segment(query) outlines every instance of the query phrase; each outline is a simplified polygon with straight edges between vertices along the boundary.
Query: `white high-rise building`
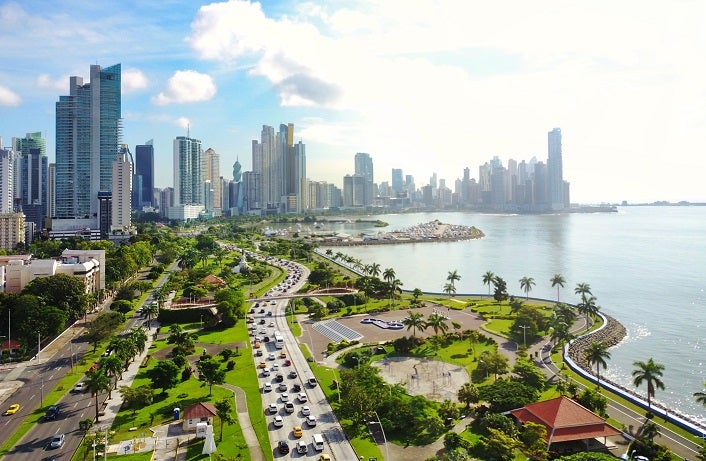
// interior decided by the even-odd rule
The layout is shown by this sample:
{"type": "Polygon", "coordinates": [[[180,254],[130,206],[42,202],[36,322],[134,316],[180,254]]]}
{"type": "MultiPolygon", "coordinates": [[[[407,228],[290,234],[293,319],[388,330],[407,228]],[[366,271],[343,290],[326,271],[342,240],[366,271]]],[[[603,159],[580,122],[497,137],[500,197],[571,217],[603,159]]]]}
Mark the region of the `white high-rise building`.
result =
{"type": "Polygon", "coordinates": [[[9,149],[2,149],[0,145],[0,213],[10,213],[14,211],[13,207],[14,191],[14,177],[15,155],[13,150],[9,149]]]}
{"type": "Polygon", "coordinates": [[[128,230],[131,226],[131,202],[132,188],[133,166],[128,157],[128,146],[124,144],[112,165],[112,196],[111,219],[111,230],[128,230]]]}
{"type": "Polygon", "coordinates": [[[548,158],[547,165],[549,196],[549,205],[551,210],[557,211],[565,208],[565,203],[563,173],[562,150],[562,137],[560,128],[555,128],[548,133],[548,158]]]}
{"type": "Polygon", "coordinates": [[[205,203],[206,209],[213,211],[213,216],[220,216],[221,214],[222,191],[219,183],[220,175],[220,156],[214,149],[209,148],[204,152],[205,172],[205,181],[210,181],[211,187],[213,191],[211,199],[213,203],[205,203]]]}
{"type": "Polygon", "coordinates": [[[200,140],[187,137],[179,136],[174,140],[173,147],[174,200],[174,205],[204,205],[203,194],[203,183],[205,179],[203,154],[200,140]]]}

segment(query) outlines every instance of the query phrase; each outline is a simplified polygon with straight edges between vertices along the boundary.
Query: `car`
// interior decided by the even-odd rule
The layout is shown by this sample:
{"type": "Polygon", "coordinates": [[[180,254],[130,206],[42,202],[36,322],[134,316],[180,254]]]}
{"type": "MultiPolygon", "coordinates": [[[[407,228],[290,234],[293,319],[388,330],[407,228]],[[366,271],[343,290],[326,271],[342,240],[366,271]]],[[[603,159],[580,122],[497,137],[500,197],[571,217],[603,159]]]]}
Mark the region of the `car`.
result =
{"type": "Polygon", "coordinates": [[[278,415],[276,415],[273,420],[273,425],[276,427],[283,427],[283,423],[284,424],[282,416],[278,415]]]}
{"type": "Polygon", "coordinates": [[[306,417],[306,421],[308,425],[308,426],[312,427],[316,426],[317,422],[316,418],[315,416],[310,414],[306,417]]]}
{"type": "Polygon", "coordinates": [[[268,311],[266,315],[268,316],[272,316],[273,315],[271,311],[268,311]]]}
{"type": "Polygon", "coordinates": [[[44,421],[53,420],[55,420],[59,413],[59,407],[55,405],[51,405],[47,410],[43,418],[44,421]]]}
{"type": "Polygon", "coordinates": [[[4,415],[13,415],[17,413],[21,407],[21,405],[17,403],[10,405],[9,408],[5,411],[4,415]]]}
{"type": "Polygon", "coordinates": [[[279,356],[281,359],[285,359],[287,356],[286,352],[282,351],[279,356]]]}
{"type": "Polygon", "coordinates": [[[260,362],[259,367],[259,368],[263,368],[263,369],[267,368],[267,366],[266,362],[260,362]]]}
{"type": "Polygon", "coordinates": [[[283,393],[279,395],[282,402],[288,402],[289,400],[289,396],[287,393],[283,393]]]}
{"type": "Polygon", "coordinates": [[[298,375],[296,371],[294,370],[293,370],[288,374],[288,378],[292,379],[297,378],[298,375]]]}
{"type": "Polygon", "coordinates": [[[302,427],[300,426],[294,426],[292,432],[293,436],[296,438],[301,438],[303,435],[302,427]]]}
{"type": "Polygon", "coordinates": [[[262,319],[257,323],[262,325],[265,324],[266,324],[266,320],[264,319],[262,319]]]}
{"type": "Polygon", "coordinates": [[[275,301],[271,301],[270,303],[271,305],[275,305],[277,303],[275,301]]]}
{"type": "Polygon", "coordinates": [[[273,363],[272,368],[273,371],[275,371],[279,370],[279,365],[277,363],[273,363]]]}
{"type": "Polygon", "coordinates": [[[277,373],[275,377],[275,381],[277,382],[281,382],[285,379],[284,378],[282,374],[282,373],[277,373]]]}
{"type": "Polygon", "coordinates": [[[263,352],[262,349],[258,349],[256,353],[256,356],[263,356],[263,352]]]}
{"type": "Polygon", "coordinates": [[[272,328],[276,326],[275,325],[274,322],[270,322],[268,326],[268,327],[272,328]]]}
{"type": "Polygon", "coordinates": [[[268,356],[268,360],[270,360],[274,361],[275,359],[275,355],[272,353],[271,352],[268,356]]]}
{"type": "Polygon", "coordinates": [[[287,384],[283,382],[282,381],[279,385],[279,390],[283,392],[286,392],[287,390],[287,384]]]}
{"type": "Polygon", "coordinates": [[[261,343],[258,341],[256,341],[253,346],[255,349],[259,349],[261,347],[261,343]]]}
{"type": "Polygon", "coordinates": [[[272,385],[269,383],[265,383],[263,386],[263,392],[268,392],[272,391],[272,385]]]}
{"type": "Polygon", "coordinates": [[[286,402],[284,406],[286,413],[294,413],[295,409],[294,404],[291,402],[286,402]]]}
{"type": "Polygon", "coordinates": [[[308,445],[305,441],[301,440],[298,440],[296,444],[296,449],[299,454],[307,454],[308,450],[308,445]]]}
{"type": "Polygon", "coordinates": [[[263,339],[263,343],[264,342],[266,343],[270,341],[270,337],[269,336],[265,336],[263,339]]]}
{"type": "Polygon", "coordinates": [[[267,334],[267,330],[263,328],[262,330],[261,328],[260,334],[265,335],[267,334]]]}
{"type": "Polygon", "coordinates": [[[286,359],[283,364],[285,366],[289,366],[291,365],[291,361],[288,359],[286,359]]]}
{"type": "Polygon", "coordinates": [[[280,454],[288,454],[290,451],[290,449],[287,442],[285,441],[279,441],[278,444],[278,450],[280,454]]]}
{"type": "Polygon", "coordinates": [[[300,403],[304,403],[308,401],[307,395],[303,392],[300,392],[297,397],[300,403]]]}
{"type": "Polygon", "coordinates": [[[86,387],[84,382],[79,382],[74,386],[73,391],[78,393],[87,391],[86,390],[86,387]]]}
{"type": "Polygon", "coordinates": [[[267,410],[270,414],[274,414],[278,413],[278,408],[276,404],[274,403],[270,403],[267,408],[267,410]]]}
{"type": "Polygon", "coordinates": [[[64,443],[65,439],[65,435],[63,434],[57,434],[52,437],[52,438],[50,442],[50,447],[53,448],[60,448],[64,443]]]}
{"type": "Polygon", "coordinates": [[[298,392],[301,391],[301,385],[297,383],[296,383],[292,386],[291,390],[294,392],[298,392]]]}
{"type": "Polygon", "coordinates": [[[270,375],[270,371],[266,369],[263,369],[262,373],[262,377],[269,377],[270,375]]]}
{"type": "Polygon", "coordinates": [[[260,314],[265,313],[264,307],[263,309],[262,307],[259,311],[260,314]]]}
{"type": "Polygon", "coordinates": [[[330,455],[326,454],[321,454],[319,458],[319,461],[331,461],[331,459],[330,455]]]}
{"type": "Polygon", "coordinates": [[[308,383],[312,388],[317,386],[317,381],[315,377],[309,377],[307,381],[308,383]]]}
{"type": "Polygon", "coordinates": [[[302,406],[301,408],[301,412],[303,416],[309,416],[310,414],[310,408],[307,406],[302,406]]]}

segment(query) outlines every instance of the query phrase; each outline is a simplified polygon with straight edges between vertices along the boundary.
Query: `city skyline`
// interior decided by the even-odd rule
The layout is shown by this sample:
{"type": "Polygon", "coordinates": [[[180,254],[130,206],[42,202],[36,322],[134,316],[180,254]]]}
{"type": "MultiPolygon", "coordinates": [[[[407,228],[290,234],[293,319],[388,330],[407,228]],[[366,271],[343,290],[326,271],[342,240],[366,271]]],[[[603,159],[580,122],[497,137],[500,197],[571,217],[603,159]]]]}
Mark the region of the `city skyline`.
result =
{"type": "MultiPolygon", "coordinates": [[[[68,93],[68,76],[85,76],[88,64],[122,65],[122,141],[133,149],[153,138],[155,165],[171,165],[173,139],[189,135],[220,154],[220,173],[226,178],[237,158],[244,171],[252,171],[251,146],[263,124],[291,123],[298,128],[293,142],[306,144],[307,178],[342,185],[344,175],[352,173],[351,158],[360,151],[375,158],[375,183],[390,182],[393,167],[413,176],[420,187],[435,173],[450,186],[467,169],[478,179],[478,167],[496,155],[505,163],[510,159],[546,158],[548,128],[561,127],[563,134],[563,173],[571,183],[572,202],[705,201],[706,196],[698,184],[706,162],[703,155],[706,97],[699,80],[704,65],[689,57],[702,54],[697,24],[705,6],[692,2],[570,4],[556,1],[538,11],[535,5],[517,2],[512,7],[473,2],[349,3],[345,6],[310,2],[129,2],[118,11],[102,2],[91,3],[1,2],[3,62],[0,72],[0,135],[6,148],[13,138],[40,130],[46,139],[49,161],[56,161],[55,101],[68,93]]],[[[172,171],[157,167],[154,187],[172,187],[172,171]]]]}

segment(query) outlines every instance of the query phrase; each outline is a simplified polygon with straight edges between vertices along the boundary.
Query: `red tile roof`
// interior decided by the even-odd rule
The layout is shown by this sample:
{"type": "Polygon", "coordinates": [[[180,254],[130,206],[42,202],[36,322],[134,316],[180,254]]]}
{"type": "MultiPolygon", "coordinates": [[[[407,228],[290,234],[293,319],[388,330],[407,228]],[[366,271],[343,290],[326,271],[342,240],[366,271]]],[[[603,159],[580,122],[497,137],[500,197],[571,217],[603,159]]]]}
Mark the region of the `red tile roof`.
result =
{"type": "Polygon", "coordinates": [[[184,419],[199,419],[204,418],[213,417],[217,415],[214,405],[207,403],[200,402],[185,408],[184,413],[184,419]]]}
{"type": "Polygon", "coordinates": [[[604,437],[619,435],[621,432],[610,425],[600,417],[571,399],[562,396],[557,398],[541,402],[532,403],[522,408],[511,411],[512,415],[523,423],[530,422],[543,425],[547,430],[547,440],[550,444],[556,442],[604,437]]]}
{"type": "Polygon", "coordinates": [[[227,285],[225,281],[219,277],[212,274],[210,274],[203,278],[203,281],[215,286],[222,287],[226,286],[227,285]]]}

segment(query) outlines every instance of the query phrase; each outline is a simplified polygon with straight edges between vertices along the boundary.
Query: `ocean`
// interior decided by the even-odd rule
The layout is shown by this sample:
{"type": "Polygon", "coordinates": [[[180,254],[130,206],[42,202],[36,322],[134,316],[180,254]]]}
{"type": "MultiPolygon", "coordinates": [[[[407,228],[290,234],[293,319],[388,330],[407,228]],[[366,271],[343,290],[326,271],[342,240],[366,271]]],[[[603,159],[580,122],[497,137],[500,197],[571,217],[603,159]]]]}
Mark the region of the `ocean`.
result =
{"type": "MultiPolygon", "coordinates": [[[[618,213],[586,213],[543,215],[508,215],[453,212],[390,214],[366,217],[390,223],[387,228],[376,228],[370,223],[325,223],[322,228],[355,235],[400,229],[436,219],[445,223],[475,226],[485,233],[485,238],[470,241],[343,247],[332,248],[359,259],[364,263],[378,262],[382,269],[393,268],[404,289],[418,288],[430,292],[442,292],[448,272],[457,270],[462,279],[456,283],[457,293],[488,294],[487,286],[482,285],[482,276],[488,270],[506,279],[509,293],[522,297],[519,281],[524,276],[533,277],[536,284],[529,293],[531,297],[556,299],[557,289],[551,287],[550,279],[554,273],[561,273],[567,282],[560,292],[560,301],[579,302],[573,290],[577,283],[588,283],[601,311],[616,318],[627,328],[628,337],[612,349],[604,377],[633,390],[632,379],[633,363],[651,358],[665,366],[663,379],[666,389],[657,391],[655,400],[671,409],[705,423],[706,408],[696,403],[692,394],[703,389],[706,378],[706,207],[634,207],[618,207],[618,213]]],[[[644,386],[635,390],[644,395],[644,386]]]]}

